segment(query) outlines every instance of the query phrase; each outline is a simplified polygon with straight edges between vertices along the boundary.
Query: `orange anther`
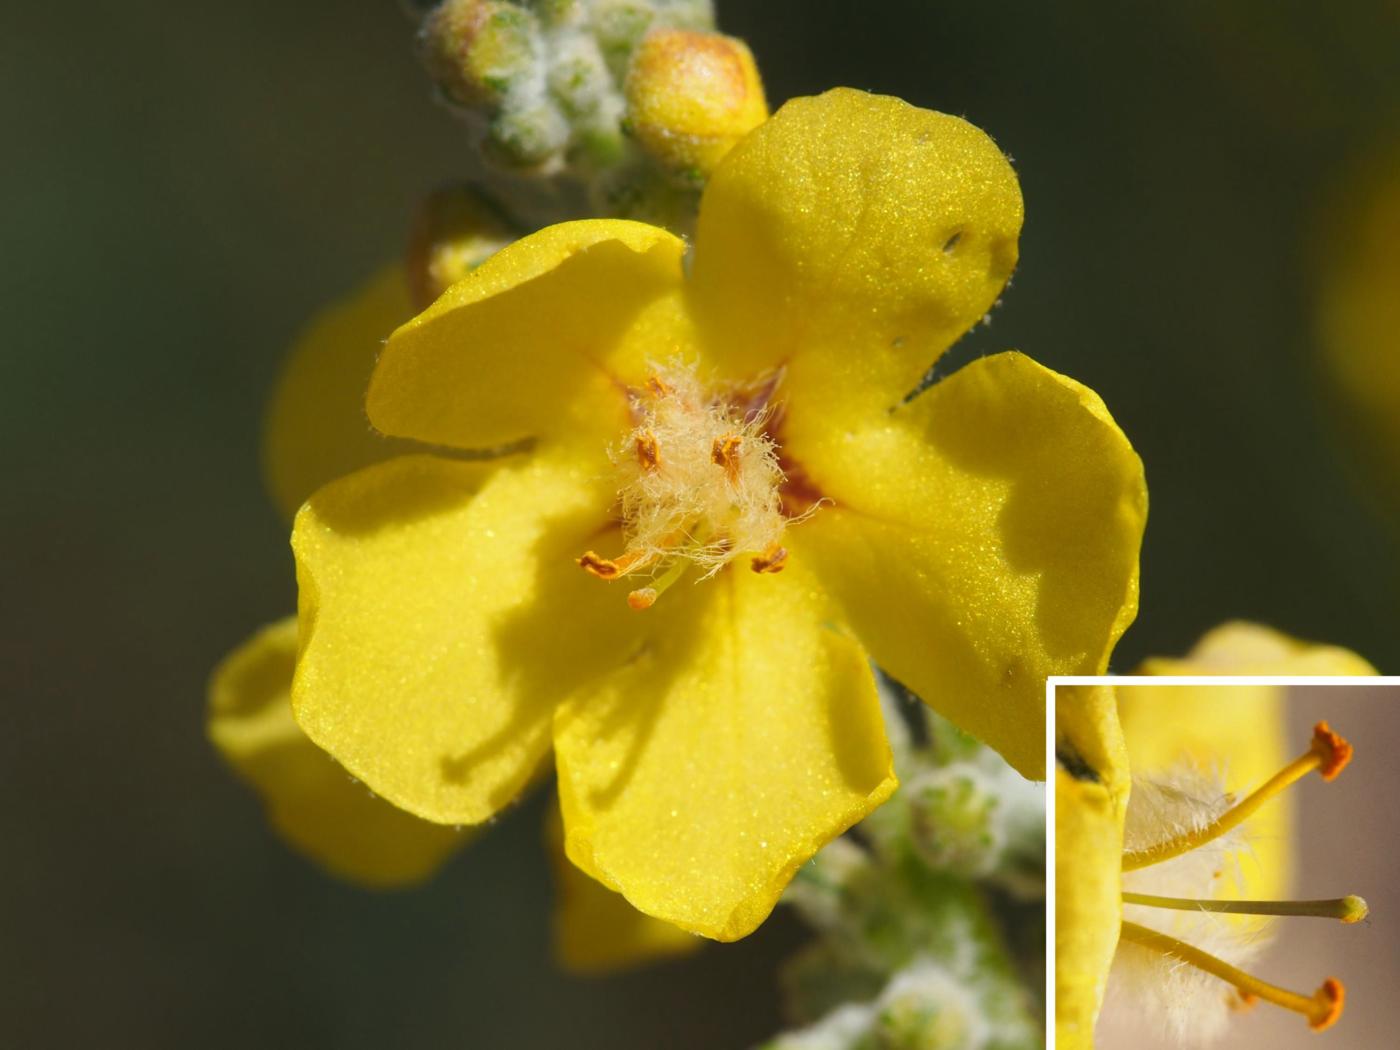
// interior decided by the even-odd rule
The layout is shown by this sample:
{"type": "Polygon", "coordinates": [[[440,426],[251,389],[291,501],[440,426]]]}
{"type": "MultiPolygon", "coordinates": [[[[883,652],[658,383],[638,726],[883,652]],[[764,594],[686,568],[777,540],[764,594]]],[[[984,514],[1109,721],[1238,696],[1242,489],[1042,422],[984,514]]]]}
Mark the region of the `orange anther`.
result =
{"type": "Polygon", "coordinates": [[[658,591],[652,587],[645,587],[630,592],[627,597],[627,601],[630,608],[640,611],[650,608],[658,598],[658,591]]]}
{"type": "Polygon", "coordinates": [[[784,547],[776,546],[771,547],[762,555],[753,559],[751,565],[752,570],[757,573],[779,573],[784,568],[788,553],[784,547]]]}
{"type": "Polygon", "coordinates": [[[1320,1010],[1309,1021],[1310,1027],[1316,1031],[1321,1031],[1329,1027],[1339,1019],[1344,1009],[1345,989],[1341,982],[1333,978],[1327,978],[1314,995],[1320,1010]]]}
{"type": "Polygon", "coordinates": [[[640,433],[636,439],[636,451],[638,460],[643,470],[654,471],[659,468],[659,447],[655,436],[649,429],[640,433]]]}
{"type": "Polygon", "coordinates": [[[646,389],[653,397],[660,398],[665,397],[673,393],[673,388],[656,376],[651,376],[646,380],[645,385],[646,389]]]}
{"type": "Polygon", "coordinates": [[[586,571],[599,578],[607,580],[614,579],[620,574],[621,570],[617,562],[603,558],[590,550],[577,559],[577,563],[586,571]]]}
{"type": "Polygon", "coordinates": [[[654,556],[642,552],[628,551],[616,559],[607,559],[590,550],[577,559],[577,563],[589,573],[601,579],[612,580],[650,562],[654,556]]]}
{"type": "Polygon", "coordinates": [[[712,462],[721,467],[725,470],[726,476],[731,483],[737,483],[739,472],[739,453],[742,443],[742,439],[739,435],[731,433],[713,440],[711,455],[712,462]]]}
{"type": "Polygon", "coordinates": [[[1325,781],[1330,781],[1336,777],[1349,762],[1353,754],[1353,748],[1346,740],[1332,730],[1325,720],[1315,724],[1311,750],[1323,760],[1318,772],[1325,781]]]}

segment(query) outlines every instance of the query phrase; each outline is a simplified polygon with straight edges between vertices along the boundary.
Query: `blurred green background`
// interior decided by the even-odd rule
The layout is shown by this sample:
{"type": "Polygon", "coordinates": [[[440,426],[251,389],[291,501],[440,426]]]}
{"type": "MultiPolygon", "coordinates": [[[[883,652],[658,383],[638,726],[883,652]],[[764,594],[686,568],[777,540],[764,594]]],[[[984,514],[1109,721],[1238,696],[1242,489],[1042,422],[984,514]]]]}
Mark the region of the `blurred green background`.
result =
{"type": "MultiPolygon", "coordinates": [[[[288,852],[266,830],[256,802],[203,740],[204,680],[224,651],[295,604],[286,529],[265,498],[257,467],[259,413],[287,342],[304,320],[399,250],[416,197],[469,165],[463,135],[434,104],[411,50],[412,27],[393,2],[89,3],[74,5],[6,4],[0,15],[0,228],[3,232],[0,524],[0,1042],[11,1046],[744,1047],[778,1026],[772,967],[804,934],[781,916],[748,941],[632,976],[592,982],[559,975],[547,958],[549,892],[537,801],[513,813],[425,889],[383,896],[339,886],[288,852]]],[[[952,362],[1012,345],[1098,389],[1145,459],[1153,503],[1144,554],[1142,612],[1114,661],[1124,671],[1148,653],[1177,653],[1226,617],[1256,618],[1303,636],[1350,644],[1386,670],[1400,669],[1400,528],[1335,432],[1317,372],[1309,312],[1323,201],[1367,154],[1396,139],[1400,110],[1400,10],[1393,4],[1229,3],[1013,5],[721,1],[721,26],[751,42],[773,101],[845,83],[969,117],[1016,159],[1028,207],[1020,269],[992,323],[963,341],[952,362]]]]}

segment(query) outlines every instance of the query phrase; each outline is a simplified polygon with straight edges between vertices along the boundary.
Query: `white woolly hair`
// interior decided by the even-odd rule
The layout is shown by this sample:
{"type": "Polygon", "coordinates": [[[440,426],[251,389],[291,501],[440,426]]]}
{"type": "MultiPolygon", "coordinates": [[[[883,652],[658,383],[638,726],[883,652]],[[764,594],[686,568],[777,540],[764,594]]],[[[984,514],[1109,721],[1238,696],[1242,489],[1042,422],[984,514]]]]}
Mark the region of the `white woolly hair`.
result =
{"type": "Polygon", "coordinates": [[[616,468],[626,549],[659,562],[679,557],[693,562],[712,575],[740,554],[765,552],[778,542],[785,528],[779,490],[784,478],[774,441],[766,434],[764,413],[749,413],[723,390],[713,392],[700,382],[693,367],[676,362],[655,371],[663,386],[640,397],[635,405],[639,425],[610,453],[616,468]],[[732,467],[715,462],[716,443],[731,442],[732,467]],[[640,462],[637,450],[640,442],[654,442],[656,464],[640,462]]]}
{"type": "MultiPolygon", "coordinates": [[[[1203,1046],[1221,1037],[1239,997],[1231,986],[1189,964],[1136,944],[1120,941],[1112,968],[1102,1017],[1120,1033],[1165,1030],[1185,1046],[1203,1046]]],[[[1140,850],[1209,824],[1233,804],[1221,775],[1184,764],[1154,778],[1134,778],[1125,823],[1124,851],[1140,850]]],[[[1181,856],[1124,874],[1124,891],[1199,899],[1219,898],[1238,870],[1238,855],[1248,847],[1240,827],[1181,856]]],[[[1182,911],[1125,904],[1123,918],[1189,943],[1237,967],[1245,968],[1266,944],[1267,923],[1199,911],[1182,911]]]]}

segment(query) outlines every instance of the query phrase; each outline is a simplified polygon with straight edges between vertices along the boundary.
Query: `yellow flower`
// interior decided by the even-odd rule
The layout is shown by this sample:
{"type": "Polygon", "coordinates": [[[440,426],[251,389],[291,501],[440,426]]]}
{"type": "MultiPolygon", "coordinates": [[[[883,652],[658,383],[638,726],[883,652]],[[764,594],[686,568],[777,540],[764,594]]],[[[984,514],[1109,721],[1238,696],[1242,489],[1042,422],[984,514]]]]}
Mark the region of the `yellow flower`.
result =
{"type": "MultiPolygon", "coordinates": [[[[1341,1011],[1340,985],[1330,980],[1311,998],[1266,985],[1237,969],[1263,944],[1263,914],[1322,914],[1355,922],[1365,905],[1355,897],[1329,902],[1287,902],[1291,858],[1288,852],[1289,812],[1281,788],[1315,768],[1328,780],[1339,771],[1351,749],[1322,723],[1303,756],[1287,764],[1280,687],[1253,685],[1177,685],[1068,687],[1057,691],[1056,935],[1057,1045],[1067,1049],[1093,1047],[1093,1029],[1109,990],[1134,1012],[1151,1014],[1184,1038],[1204,1039],[1225,1022],[1232,984],[1236,1003],[1257,996],[1304,1013],[1316,1029],[1327,1026],[1341,1011]],[[1223,901],[1246,901],[1238,911],[1221,911],[1223,901]]],[[[1345,649],[1299,642],[1255,624],[1230,623],[1207,634],[1184,660],[1148,659],[1137,674],[1167,676],[1374,675],[1369,663],[1345,649]]]]}
{"type": "Polygon", "coordinates": [[[292,706],[302,730],[380,795],[429,821],[479,824],[512,800],[554,747],[569,859],[642,911],[717,940],[740,938],[763,921],[798,864],[889,796],[895,782],[868,660],[873,659],[1032,778],[1043,776],[1044,676],[1098,670],[1133,613],[1145,494],[1139,461],[1095,394],[1015,353],[979,360],[906,402],[929,363],[992,306],[1015,264],[1022,203],[1011,166],[986,136],[961,120],[850,90],[791,102],[723,159],[705,190],[693,251],[665,230],[614,220],[552,226],[501,251],[389,339],[369,385],[367,414],[380,432],[437,446],[469,450],[531,439],[532,449],[487,468],[437,455],[402,456],[326,486],[300,511],[294,530],[302,627],[292,706]]]}

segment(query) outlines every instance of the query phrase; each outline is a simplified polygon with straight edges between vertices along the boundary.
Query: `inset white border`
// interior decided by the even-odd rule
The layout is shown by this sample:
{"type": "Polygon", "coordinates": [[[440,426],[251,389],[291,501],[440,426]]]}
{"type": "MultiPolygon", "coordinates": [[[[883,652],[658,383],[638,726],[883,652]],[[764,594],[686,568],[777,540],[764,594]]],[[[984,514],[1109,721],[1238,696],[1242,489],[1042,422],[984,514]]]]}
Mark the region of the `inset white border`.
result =
{"type": "Polygon", "coordinates": [[[1055,1016],[1056,864],[1055,822],[1056,804],[1052,773],[1056,767],[1055,748],[1055,690],[1061,685],[1133,685],[1162,687],[1185,686],[1239,686],[1262,685],[1289,686],[1400,686],[1400,676],[1296,676],[1190,675],[1175,676],[1137,675],[1104,675],[1100,676],[1051,676],[1046,681],[1046,737],[1045,741],[1046,783],[1046,924],[1046,1007],[1045,1030],[1048,1050],[1054,1050],[1056,1043],[1054,1020],[1055,1016]]]}

